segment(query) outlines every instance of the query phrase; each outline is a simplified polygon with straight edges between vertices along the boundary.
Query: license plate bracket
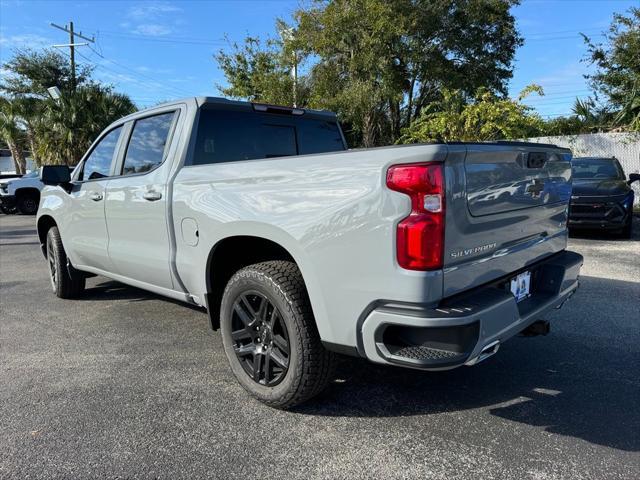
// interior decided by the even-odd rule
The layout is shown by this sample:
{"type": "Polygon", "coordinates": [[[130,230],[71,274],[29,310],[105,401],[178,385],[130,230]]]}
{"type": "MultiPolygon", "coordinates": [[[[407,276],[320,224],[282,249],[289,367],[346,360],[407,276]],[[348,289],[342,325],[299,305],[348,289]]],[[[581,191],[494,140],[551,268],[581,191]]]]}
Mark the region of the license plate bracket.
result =
{"type": "Polygon", "coordinates": [[[531,274],[530,270],[525,272],[521,273],[511,279],[510,284],[510,289],[516,300],[517,303],[527,298],[531,295],[530,291],[531,281],[531,274]]]}

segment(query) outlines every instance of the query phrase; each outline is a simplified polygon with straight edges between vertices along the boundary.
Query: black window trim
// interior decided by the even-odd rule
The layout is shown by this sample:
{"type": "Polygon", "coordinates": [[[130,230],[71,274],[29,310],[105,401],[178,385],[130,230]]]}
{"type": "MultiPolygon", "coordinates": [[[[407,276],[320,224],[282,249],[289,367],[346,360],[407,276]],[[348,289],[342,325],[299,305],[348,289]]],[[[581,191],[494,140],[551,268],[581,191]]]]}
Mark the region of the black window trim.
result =
{"type": "Polygon", "coordinates": [[[150,174],[162,166],[165,162],[172,144],[178,121],[182,109],[174,107],[163,111],[158,111],[132,119],[128,123],[130,124],[124,144],[122,153],[115,166],[116,170],[112,176],[108,177],[110,179],[135,177],[150,174]],[[173,113],[172,123],[169,128],[167,139],[163,153],[162,161],[149,170],[143,172],[128,174],[123,174],[124,165],[126,160],[126,156],[135,127],[137,122],[143,120],[157,116],[169,114],[173,113]]]}

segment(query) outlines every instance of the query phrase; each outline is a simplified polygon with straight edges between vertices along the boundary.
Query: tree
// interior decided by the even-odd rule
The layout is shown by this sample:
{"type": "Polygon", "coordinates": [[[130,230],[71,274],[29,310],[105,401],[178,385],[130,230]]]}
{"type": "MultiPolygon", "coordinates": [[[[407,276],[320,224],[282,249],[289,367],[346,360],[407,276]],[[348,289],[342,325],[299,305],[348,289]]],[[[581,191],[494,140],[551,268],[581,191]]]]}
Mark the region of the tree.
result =
{"type": "Polygon", "coordinates": [[[589,38],[583,35],[588,48],[587,62],[596,65],[596,72],[586,76],[597,96],[603,97],[605,108],[616,112],[612,119],[612,126],[625,126],[635,131],[640,131],[640,8],[632,7],[629,11],[627,16],[616,13],[608,31],[605,35],[605,43],[596,44],[589,38]]]}
{"type": "MultiPolygon", "coordinates": [[[[13,57],[2,66],[7,73],[0,84],[0,91],[9,96],[30,96],[47,97],[47,89],[54,86],[58,87],[63,95],[72,91],[72,74],[68,59],[58,52],[53,50],[34,51],[29,49],[17,51],[13,57]]],[[[76,85],[82,85],[91,81],[92,67],[85,65],[78,65],[76,73],[76,85]]]]}
{"type": "Polygon", "coordinates": [[[23,174],[26,172],[26,160],[23,151],[23,147],[25,136],[24,131],[20,129],[19,124],[18,110],[16,104],[8,98],[0,97],[0,136],[7,146],[12,156],[16,173],[23,174]]]}
{"type": "MultiPolygon", "coordinates": [[[[223,95],[234,98],[241,98],[256,102],[284,105],[293,105],[293,79],[291,75],[293,57],[286,47],[283,39],[269,39],[264,42],[258,38],[247,36],[242,45],[232,44],[230,53],[220,50],[214,57],[230,83],[228,87],[217,86],[223,95]]],[[[297,89],[297,106],[307,106],[308,90],[306,86],[306,78],[301,77],[298,82],[297,89]]]]}
{"type": "Polygon", "coordinates": [[[443,100],[434,103],[424,110],[420,118],[404,131],[398,143],[410,143],[436,141],[486,141],[504,139],[521,139],[538,135],[543,131],[544,121],[536,114],[532,113],[532,109],[520,102],[531,92],[543,93],[539,86],[530,86],[523,91],[517,100],[502,99],[484,89],[480,89],[471,103],[467,103],[465,94],[458,90],[443,92],[443,100]]]}
{"type": "Polygon", "coordinates": [[[280,31],[290,28],[294,33],[288,41],[277,41],[266,48],[261,46],[257,39],[246,39],[244,47],[236,46],[231,54],[221,54],[217,58],[230,87],[220,89],[225,94],[238,98],[278,100],[291,91],[289,74],[293,52],[297,52],[299,60],[307,62],[306,75],[299,76],[303,89],[304,105],[337,111],[352,144],[368,146],[392,142],[398,138],[402,129],[407,127],[419,117],[423,108],[440,99],[444,88],[455,89],[469,100],[480,86],[499,96],[504,96],[512,73],[511,63],[517,47],[522,41],[515,28],[515,21],[509,10],[518,0],[394,0],[340,0],[328,1],[314,0],[309,7],[296,10],[292,28],[279,21],[278,27],[280,31]]]}
{"type": "Polygon", "coordinates": [[[136,110],[128,96],[115,93],[111,87],[95,83],[91,77],[92,67],[79,66],[76,75],[76,87],[73,88],[71,70],[65,57],[54,51],[41,51],[23,50],[16,53],[14,57],[2,66],[7,73],[0,84],[0,89],[7,97],[3,107],[11,106],[10,114],[3,115],[3,122],[7,135],[19,133],[20,143],[14,143],[17,158],[24,157],[23,150],[26,145],[30,147],[33,159],[39,164],[76,164],[98,134],[113,121],[136,110]],[[46,89],[55,85],[61,90],[61,98],[57,100],[50,99],[46,89]]]}
{"type": "Polygon", "coordinates": [[[76,165],[83,155],[101,131],[114,121],[135,111],[135,106],[126,95],[114,93],[111,88],[94,84],[76,88],[75,92],[62,97],[58,100],[44,100],[42,111],[42,121],[37,124],[35,134],[38,139],[37,143],[36,152],[42,163],[76,165]]]}

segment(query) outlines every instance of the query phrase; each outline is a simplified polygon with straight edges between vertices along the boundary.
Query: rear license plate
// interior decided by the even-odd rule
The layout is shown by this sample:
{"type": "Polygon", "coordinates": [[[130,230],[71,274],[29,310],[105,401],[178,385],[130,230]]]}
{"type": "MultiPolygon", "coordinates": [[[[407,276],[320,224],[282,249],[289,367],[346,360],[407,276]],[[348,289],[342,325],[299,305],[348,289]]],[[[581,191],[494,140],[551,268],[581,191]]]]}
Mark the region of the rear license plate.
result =
{"type": "Polygon", "coordinates": [[[522,273],[511,279],[510,287],[511,293],[515,296],[517,303],[525,299],[530,296],[530,288],[531,272],[527,271],[522,273]]]}

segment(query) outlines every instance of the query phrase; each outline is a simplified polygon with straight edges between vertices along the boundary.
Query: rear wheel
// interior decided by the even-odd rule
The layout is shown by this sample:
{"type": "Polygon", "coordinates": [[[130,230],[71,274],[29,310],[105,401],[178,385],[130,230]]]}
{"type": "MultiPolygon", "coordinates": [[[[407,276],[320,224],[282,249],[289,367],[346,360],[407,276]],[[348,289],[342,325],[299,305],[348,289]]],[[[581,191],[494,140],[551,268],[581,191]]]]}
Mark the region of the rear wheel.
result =
{"type": "Polygon", "coordinates": [[[280,261],[269,261],[248,266],[237,272],[228,283],[223,296],[221,308],[221,330],[224,348],[232,370],[241,385],[253,396],[268,405],[278,408],[289,408],[304,402],[324,389],[333,374],[334,355],[322,346],[302,277],[294,262],[280,261]]]}
{"type": "Polygon", "coordinates": [[[54,292],[59,298],[74,298],[80,295],[85,289],[85,278],[83,274],[75,269],[69,264],[67,256],[64,250],[58,228],[53,227],[48,230],[46,241],[46,250],[50,276],[51,285],[54,292]]]}
{"type": "Polygon", "coordinates": [[[25,194],[20,196],[17,200],[17,207],[20,212],[25,215],[34,215],[38,212],[39,200],[36,195],[30,194],[25,194]]]}

